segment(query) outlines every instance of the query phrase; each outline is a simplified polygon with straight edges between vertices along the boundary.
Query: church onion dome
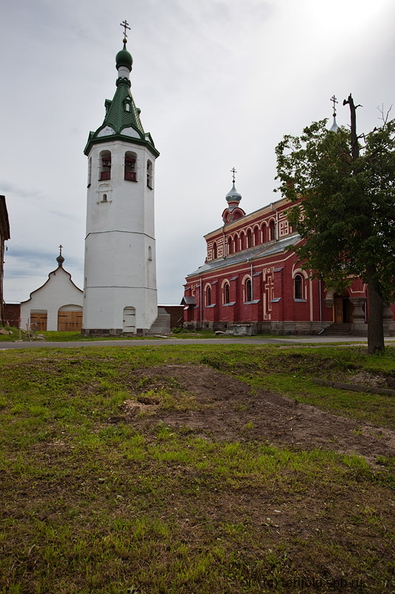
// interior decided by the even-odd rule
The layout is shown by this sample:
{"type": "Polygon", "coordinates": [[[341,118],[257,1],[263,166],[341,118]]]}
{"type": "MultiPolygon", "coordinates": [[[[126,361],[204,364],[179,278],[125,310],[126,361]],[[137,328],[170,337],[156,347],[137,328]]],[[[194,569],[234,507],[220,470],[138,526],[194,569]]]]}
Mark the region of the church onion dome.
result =
{"type": "Polygon", "coordinates": [[[236,190],[235,183],[235,177],[236,171],[234,167],[231,171],[233,174],[233,180],[232,188],[226,196],[226,200],[228,204],[227,208],[222,212],[222,217],[224,224],[228,224],[242,218],[246,213],[240,208],[239,204],[242,198],[241,194],[236,190]]]}
{"type": "Polygon", "coordinates": [[[128,68],[130,72],[132,69],[133,59],[131,55],[126,48],[126,40],[124,40],[124,44],[123,49],[118,52],[116,56],[116,67],[118,70],[121,66],[128,68]]]}
{"type": "Polygon", "coordinates": [[[62,267],[63,263],[65,259],[62,255],[62,247],[64,246],[60,246],[60,251],[59,255],[56,259],[57,262],[59,267],[62,267]]]}
{"type": "Polygon", "coordinates": [[[338,132],[338,125],[336,121],[336,117],[334,114],[333,119],[333,123],[330,129],[330,131],[334,132],[338,132]]]}
{"type": "Polygon", "coordinates": [[[228,193],[226,196],[226,200],[230,206],[233,202],[238,204],[242,198],[241,194],[237,192],[236,188],[235,187],[235,183],[233,182],[232,188],[228,193]]]}

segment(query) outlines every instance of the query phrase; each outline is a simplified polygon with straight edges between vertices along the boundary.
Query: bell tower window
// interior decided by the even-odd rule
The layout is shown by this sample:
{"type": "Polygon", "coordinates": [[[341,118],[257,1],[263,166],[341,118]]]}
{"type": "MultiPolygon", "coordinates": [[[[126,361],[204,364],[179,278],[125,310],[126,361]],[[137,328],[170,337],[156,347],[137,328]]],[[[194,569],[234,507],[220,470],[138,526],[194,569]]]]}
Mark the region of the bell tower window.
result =
{"type": "Polygon", "coordinates": [[[99,178],[102,182],[102,180],[107,180],[111,179],[111,152],[107,150],[100,152],[100,174],[99,178]]]}
{"type": "Polygon", "coordinates": [[[151,161],[149,159],[147,162],[147,187],[151,189],[153,189],[153,166],[151,161]]]}
{"type": "Polygon", "coordinates": [[[89,158],[88,167],[88,183],[87,185],[88,189],[91,185],[92,175],[92,157],[89,158]]]}
{"type": "Polygon", "coordinates": [[[125,153],[124,174],[124,179],[130,181],[137,182],[137,169],[136,165],[137,161],[137,155],[134,153],[129,151],[125,153]]]}

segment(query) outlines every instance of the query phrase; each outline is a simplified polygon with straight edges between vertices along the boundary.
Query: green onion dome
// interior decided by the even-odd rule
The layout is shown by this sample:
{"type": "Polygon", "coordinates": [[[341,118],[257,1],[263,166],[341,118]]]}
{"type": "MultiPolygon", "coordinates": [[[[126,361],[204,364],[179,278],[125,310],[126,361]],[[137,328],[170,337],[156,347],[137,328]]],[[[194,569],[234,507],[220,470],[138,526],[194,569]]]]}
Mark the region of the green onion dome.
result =
{"type": "Polygon", "coordinates": [[[121,66],[126,67],[130,70],[132,70],[133,59],[131,55],[126,48],[126,42],[124,39],[124,45],[123,49],[118,52],[116,56],[116,67],[118,70],[121,66]]]}

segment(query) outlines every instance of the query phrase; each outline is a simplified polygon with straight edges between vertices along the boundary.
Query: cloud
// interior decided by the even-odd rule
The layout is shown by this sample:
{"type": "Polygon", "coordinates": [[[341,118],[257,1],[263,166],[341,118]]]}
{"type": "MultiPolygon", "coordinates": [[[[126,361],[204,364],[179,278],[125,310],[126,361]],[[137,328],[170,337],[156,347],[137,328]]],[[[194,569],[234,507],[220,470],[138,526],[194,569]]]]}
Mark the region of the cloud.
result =
{"type": "Polygon", "coordinates": [[[65,266],[78,286],[82,286],[85,227],[87,164],[83,151],[90,130],[95,130],[104,120],[104,100],[113,96],[115,89],[115,56],[122,44],[122,33],[119,23],[126,17],[131,24],[128,47],[133,55],[132,92],[141,113],[145,131],[150,131],[161,154],[155,171],[158,296],[160,303],[179,302],[185,276],[205,262],[204,234],[221,226],[225,197],[231,186],[231,167],[238,169],[236,185],[243,197],[241,205],[249,213],[274,200],[275,147],[285,133],[298,134],[311,121],[331,116],[330,97],[335,93],[339,97],[338,123],[348,125],[349,113],[340,103],[350,92],[363,107],[358,110],[358,128],[365,132],[378,124],[377,106],[391,107],[395,100],[395,83],[391,75],[395,41],[392,30],[395,8],[393,0],[321,0],[166,0],[114,0],[110,5],[102,0],[73,0],[54,2],[50,0],[20,0],[2,5],[2,35],[0,39],[0,66],[3,90],[0,97],[1,139],[0,193],[6,195],[12,233],[5,259],[5,299],[12,300],[24,299],[43,282],[56,265],[59,244],[64,245],[65,266]]]}

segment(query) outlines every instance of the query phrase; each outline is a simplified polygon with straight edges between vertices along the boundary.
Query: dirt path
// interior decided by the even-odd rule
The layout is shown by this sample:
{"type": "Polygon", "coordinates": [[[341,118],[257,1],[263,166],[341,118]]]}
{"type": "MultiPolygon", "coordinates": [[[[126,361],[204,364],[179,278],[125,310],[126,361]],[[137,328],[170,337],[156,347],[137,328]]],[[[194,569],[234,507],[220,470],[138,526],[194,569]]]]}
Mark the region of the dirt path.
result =
{"type": "Polygon", "coordinates": [[[395,431],[326,412],[312,406],[299,403],[295,404],[293,400],[275,393],[261,389],[253,390],[246,384],[238,380],[204,365],[170,365],[145,369],[135,381],[136,394],[150,390],[157,390],[162,387],[169,390],[169,381],[176,379],[177,385],[174,390],[194,397],[196,408],[189,410],[165,410],[157,399],[149,400],[142,398],[140,403],[133,400],[125,402],[124,413],[132,423],[136,421],[136,412],[142,409],[149,410],[155,422],[162,421],[171,427],[183,427],[188,428],[208,438],[242,441],[246,439],[265,442],[276,445],[288,445],[303,449],[310,449],[320,447],[342,453],[363,455],[373,465],[379,456],[395,456],[395,431]]]}

